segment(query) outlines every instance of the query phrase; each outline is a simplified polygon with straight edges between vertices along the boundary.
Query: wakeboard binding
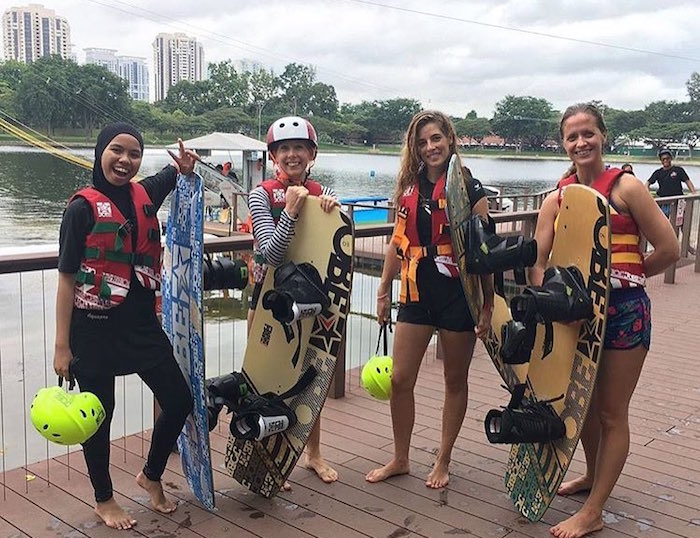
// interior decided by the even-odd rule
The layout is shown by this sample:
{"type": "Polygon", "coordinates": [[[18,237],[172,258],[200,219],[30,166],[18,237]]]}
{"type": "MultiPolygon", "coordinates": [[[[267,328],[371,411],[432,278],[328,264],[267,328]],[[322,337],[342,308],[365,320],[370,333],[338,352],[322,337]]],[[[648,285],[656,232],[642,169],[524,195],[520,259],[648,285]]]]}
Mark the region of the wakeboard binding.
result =
{"type": "Polygon", "coordinates": [[[296,264],[292,262],[286,262],[278,267],[274,276],[274,289],[267,291],[263,297],[262,302],[263,308],[271,310],[274,319],[284,324],[290,324],[300,319],[316,316],[324,310],[330,307],[330,299],[325,289],[318,270],[310,263],[296,264]]]}
{"type": "Polygon", "coordinates": [[[537,259],[537,244],[535,240],[526,238],[522,236],[512,236],[502,237],[495,233],[495,222],[489,217],[487,224],[480,216],[475,214],[464,222],[465,251],[467,272],[471,274],[485,274],[502,273],[512,269],[516,275],[516,280],[524,284],[524,268],[534,265],[537,259]]]}
{"type": "Polygon", "coordinates": [[[561,322],[565,323],[588,319],[593,316],[593,304],[581,271],[574,265],[565,268],[556,266],[550,267],[545,271],[542,286],[529,286],[525,288],[522,294],[516,296],[511,300],[510,307],[513,319],[527,325],[532,322],[543,323],[561,322]]]}
{"type": "Polygon", "coordinates": [[[304,373],[294,386],[282,394],[271,392],[260,395],[251,392],[242,372],[234,372],[207,381],[206,385],[209,432],[216,427],[220,413],[225,405],[228,412],[233,414],[229,429],[235,438],[249,440],[261,440],[271,435],[283,432],[297,423],[296,413],[283,401],[299,394],[313,381],[318,372],[312,365],[304,373]]]}
{"type": "Polygon", "coordinates": [[[536,324],[532,323],[527,325],[518,321],[511,320],[501,326],[501,343],[500,355],[504,364],[515,365],[524,364],[529,362],[534,345],[536,333],[536,324]]]}
{"type": "Polygon", "coordinates": [[[219,414],[225,405],[228,409],[229,413],[239,408],[241,401],[249,392],[247,384],[242,373],[238,372],[232,372],[206,381],[205,388],[209,431],[211,431],[216,427],[219,414]]]}
{"type": "Polygon", "coordinates": [[[520,384],[515,386],[511,393],[511,400],[506,408],[490,410],[487,414],[484,422],[486,435],[489,442],[495,444],[541,443],[558,440],[566,435],[566,425],[556,413],[551,403],[563,398],[563,395],[551,400],[539,401],[530,401],[524,398],[526,384],[520,384]]]}

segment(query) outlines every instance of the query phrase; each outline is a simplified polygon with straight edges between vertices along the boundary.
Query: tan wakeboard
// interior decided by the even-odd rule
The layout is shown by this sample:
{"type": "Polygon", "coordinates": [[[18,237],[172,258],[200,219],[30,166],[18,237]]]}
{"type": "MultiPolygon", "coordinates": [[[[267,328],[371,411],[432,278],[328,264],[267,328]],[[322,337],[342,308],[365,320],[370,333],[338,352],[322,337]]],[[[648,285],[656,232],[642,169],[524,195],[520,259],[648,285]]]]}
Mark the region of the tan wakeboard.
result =
{"type": "MultiPolygon", "coordinates": [[[[571,185],[565,189],[556,225],[556,230],[549,265],[566,267],[574,264],[581,270],[593,303],[594,315],[589,321],[573,324],[553,323],[549,335],[544,325],[538,324],[535,343],[527,370],[525,399],[541,401],[564,397],[551,404],[566,426],[566,437],[553,442],[512,445],[505,477],[505,483],[509,496],[520,513],[534,522],[540,519],[552,501],[573,457],[591,400],[604,341],[609,293],[610,259],[610,215],[607,200],[595,190],[579,185],[571,185]]],[[[487,346],[490,353],[496,350],[496,346],[487,346]]]]}
{"type": "Polygon", "coordinates": [[[458,265],[462,286],[473,322],[478,323],[483,303],[483,298],[479,276],[467,273],[466,266],[464,226],[471,216],[471,206],[466,183],[459,157],[454,153],[449,162],[446,180],[446,192],[448,216],[450,225],[450,233],[454,255],[458,265]]]}
{"type": "MultiPolygon", "coordinates": [[[[273,435],[258,442],[229,438],[225,459],[226,468],[233,478],[256,493],[269,498],[280,490],[302,453],[312,428],[319,416],[328,392],[343,341],[348,313],[353,269],[354,231],[352,222],[344,212],[335,207],[328,215],[321,209],[318,197],[308,196],[295,228],[295,234],[287,250],[285,261],[312,263],[318,271],[331,300],[331,306],[316,317],[293,322],[287,329],[259,302],[248,339],[242,371],[252,390],[259,395],[270,391],[280,394],[290,389],[311,365],[319,372],[310,386],[286,402],[295,411],[298,423],[282,433],[273,435]]],[[[260,297],[273,287],[275,271],[271,268],[266,275],[260,297]]]]}

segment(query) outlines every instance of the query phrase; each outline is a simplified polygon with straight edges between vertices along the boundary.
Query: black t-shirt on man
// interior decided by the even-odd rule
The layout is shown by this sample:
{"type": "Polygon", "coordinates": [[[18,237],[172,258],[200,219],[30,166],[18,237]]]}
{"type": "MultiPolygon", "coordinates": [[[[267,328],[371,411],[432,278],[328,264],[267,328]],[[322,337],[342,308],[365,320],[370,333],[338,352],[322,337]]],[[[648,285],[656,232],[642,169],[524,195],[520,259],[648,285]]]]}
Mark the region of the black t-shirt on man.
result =
{"type": "Polygon", "coordinates": [[[678,166],[672,166],[668,169],[660,168],[654,171],[649,180],[650,186],[658,182],[659,185],[657,194],[659,197],[674,196],[679,196],[683,194],[682,182],[689,182],[689,177],[683,168],[678,166]]]}

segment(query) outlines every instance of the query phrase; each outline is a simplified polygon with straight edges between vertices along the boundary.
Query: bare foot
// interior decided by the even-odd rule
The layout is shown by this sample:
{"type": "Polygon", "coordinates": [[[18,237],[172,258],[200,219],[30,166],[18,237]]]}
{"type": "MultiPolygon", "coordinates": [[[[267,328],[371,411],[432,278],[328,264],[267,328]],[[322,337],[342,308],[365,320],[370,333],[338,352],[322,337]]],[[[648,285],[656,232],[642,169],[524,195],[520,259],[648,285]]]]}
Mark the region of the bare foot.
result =
{"type": "Polygon", "coordinates": [[[388,479],[390,477],[403,474],[408,474],[410,470],[408,462],[401,463],[393,460],[386,465],[380,468],[370,471],[365,478],[368,482],[375,483],[388,479]]]}
{"type": "Polygon", "coordinates": [[[587,511],[581,510],[569,518],[550,529],[551,534],[558,538],[580,538],[588,534],[602,530],[603,526],[602,515],[599,513],[594,513],[587,511]]]}
{"type": "Polygon", "coordinates": [[[113,497],[107,501],[103,502],[98,502],[95,507],[94,511],[103,521],[108,527],[123,530],[130,529],[137,523],[136,520],[127,515],[121,507],[117,503],[113,497]]]}
{"type": "Polygon", "coordinates": [[[285,481],[281,489],[283,490],[281,491],[291,491],[292,489],[291,483],[287,481],[285,481]]]}
{"type": "Polygon", "coordinates": [[[177,506],[175,503],[167,499],[164,494],[161,482],[148,479],[142,471],[136,476],[136,481],[139,486],[148,492],[153,508],[157,511],[166,514],[172,513],[176,510],[177,506]]]}
{"type": "Polygon", "coordinates": [[[338,474],[336,470],[329,466],[321,456],[314,457],[307,456],[305,464],[306,468],[313,470],[323,482],[328,483],[334,482],[338,480],[338,474]]]}
{"type": "Polygon", "coordinates": [[[586,475],[584,475],[573,480],[564,482],[558,488],[557,494],[565,496],[575,494],[579,492],[589,491],[592,486],[593,480],[586,475]]]}
{"type": "Polygon", "coordinates": [[[428,488],[439,489],[445,487],[449,482],[448,463],[441,463],[440,461],[436,461],[432,470],[425,483],[428,488]]]}

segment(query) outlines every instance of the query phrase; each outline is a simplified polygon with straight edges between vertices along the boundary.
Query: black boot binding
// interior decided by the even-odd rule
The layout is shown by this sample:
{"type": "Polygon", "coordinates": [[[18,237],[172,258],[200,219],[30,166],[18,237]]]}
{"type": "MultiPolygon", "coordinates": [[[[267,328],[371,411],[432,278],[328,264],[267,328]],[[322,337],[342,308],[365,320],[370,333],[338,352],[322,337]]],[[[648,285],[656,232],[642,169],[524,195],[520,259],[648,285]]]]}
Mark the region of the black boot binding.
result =
{"type": "Polygon", "coordinates": [[[500,356],[505,364],[515,365],[522,364],[529,362],[535,339],[536,331],[536,324],[532,323],[528,325],[512,320],[501,326],[501,343],[500,356]]]}
{"type": "Polygon", "coordinates": [[[232,260],[226,257],[211,258],[210,256],[206,256],[203,261],[203,290],[244,289],[248,283],[248,269],[246,264],[240,259],[232,260]]]}
{"type": "Polygon", "coordinates": [[[321,280],[319,273],[314,266],[308,263],[302,263],[297,265],[292,262],[287,262],[277,268],[274,277],[274,289],[266,292],[262,301],[263,308],[271,310],[274,318],[281,323],[290,324],[299,319],[315,316],[330,306],[330,300],[321,280]]]}
{"type": "Polygon", "coordinates": [[[216,426],[219,415],[224,405],[226,405],[229,413],[238,409],[241,401],[248,393],[248,386],[242,374],[238,372],[231,373],[215,378],[206,381],[206,403],[208,418],[209,431],[212,431],[216,426]]]}
{"type": "Polygon", "coordinates": [[[250,394],[244,399],[230,424],[231,435],[239,439],[259,441],[271,435],[283,432],[297,423],[296,413],[283,401],[300,393],[313,381],[317,374],[317,370],[311,365],[293,387],[279,395],[271,392],[261,395],[250,394]]]}
{"type": "Polygon", "coordinates": [[[542,286],[527,286],[521,295],[513,297],[510,304],[511,312],[514,320],[522,322],[526,325],[533,321],[541,323],[562,322],[569,322],[591,318],[593,314],[593,304],[581,272],[576,266],[565,267],[549,267],[545,272],[542,286]]]}
{"type": "Polygon", "coordinates": [[[523,398],[525,390],[525,384],[520,384],[515,387],[511,393],[511,399],[507,407],[497,410],[489,410],[484,422],[486,435],[489,443],[496,444],[540,443],[558,440],[566,435],[566,426],[553,409],[551,403],[563,398],[563,395],[553,399],[539,402],[531,402],[523,398]]]}
{"type": "Polygon", "coordinates": [[[466,244],[465,249],[467,271],[472,274],[484,274],[501,273],[511,269],[518,273],[522,274],[522,283],[524,283],[524,268],[535,264],[537,257],[537,245],[535,239],[527,239],[522,236],[515,236],[501,237],[495,233],[495,224],[491,218],[487,226],[478,215],[474,215],[464,223],[466,244]]]}

